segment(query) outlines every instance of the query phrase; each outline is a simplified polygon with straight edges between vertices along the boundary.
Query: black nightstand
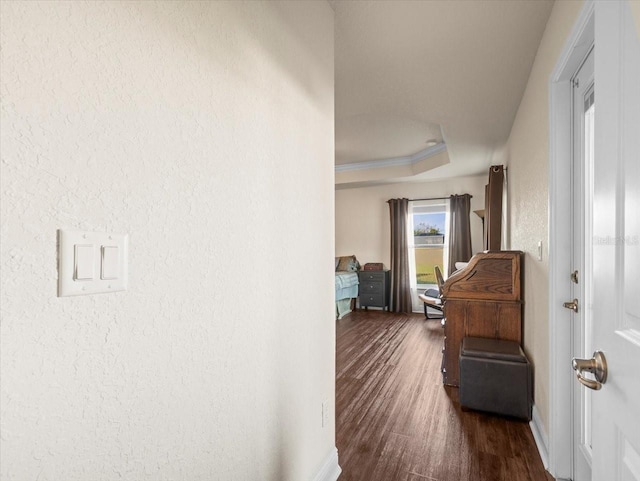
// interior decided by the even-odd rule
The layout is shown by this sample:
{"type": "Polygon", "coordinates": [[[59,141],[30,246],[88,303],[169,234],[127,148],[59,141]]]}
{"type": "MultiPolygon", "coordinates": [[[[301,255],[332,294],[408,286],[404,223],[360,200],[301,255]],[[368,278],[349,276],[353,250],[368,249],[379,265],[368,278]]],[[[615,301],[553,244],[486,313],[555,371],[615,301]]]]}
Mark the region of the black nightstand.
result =
{"type": "Polygon", "coordinates": [[[385,309],[389,308],[390,274],[389,270],[381,270],[379,271],[361,271],[358,273],[359,277],[359,299],[360,307],[379,307],[385,309]]]}

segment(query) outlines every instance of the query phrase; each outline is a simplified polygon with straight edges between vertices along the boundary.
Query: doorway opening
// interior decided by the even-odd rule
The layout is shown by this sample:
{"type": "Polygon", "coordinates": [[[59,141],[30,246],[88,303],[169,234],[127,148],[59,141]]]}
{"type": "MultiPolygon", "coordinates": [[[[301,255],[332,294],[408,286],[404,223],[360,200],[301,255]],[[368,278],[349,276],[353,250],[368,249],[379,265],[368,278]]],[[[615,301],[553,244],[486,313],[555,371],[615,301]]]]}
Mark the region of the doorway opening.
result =
{"type": "MultiPolygon", "coordinates": [[[[550,153],[549,176],[549,371],[550,378],[549,395],[549,439],[547,445],[539,446],[549,472],[557,478],[574,479],[574,408],[573,401],[576,381],[569,364],[575,348],[574,330],[572,326],[572,311],[563,307],[563,303],[574,299],[575,289],[570,276],[575,270],[572,255],[574,207],[571,187],[574,182],[572,157],[575,150],[572,122],[574,115],[572,108],[575,76],[593,47],[595,38],[595,11],[593,2],[587,2],[579,15],[572,33],[566,43],[550,79],[550,153]]],[[[532,425],[532,431],[541,430],[532,425]]]]}

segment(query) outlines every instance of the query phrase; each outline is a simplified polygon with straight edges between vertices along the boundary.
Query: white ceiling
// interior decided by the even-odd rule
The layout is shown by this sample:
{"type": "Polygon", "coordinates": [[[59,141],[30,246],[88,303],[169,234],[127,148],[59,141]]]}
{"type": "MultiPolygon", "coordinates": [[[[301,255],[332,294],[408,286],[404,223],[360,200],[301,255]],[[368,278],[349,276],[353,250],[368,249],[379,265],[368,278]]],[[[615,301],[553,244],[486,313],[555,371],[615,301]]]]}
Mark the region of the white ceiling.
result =
{"type": "Polygon", "coordinates": [[[359,1],[338,0],[330,2],[335,11],[336,164],[347,169],[354,163],[410,157],[426,149],[428,140],[445,140],[450,163],[403,180],[421,180],[482,173],[493,163],[503,161],[502,154],[553,4],[553,0],[465,0],[397,1],[369,0],[359,1]]]}

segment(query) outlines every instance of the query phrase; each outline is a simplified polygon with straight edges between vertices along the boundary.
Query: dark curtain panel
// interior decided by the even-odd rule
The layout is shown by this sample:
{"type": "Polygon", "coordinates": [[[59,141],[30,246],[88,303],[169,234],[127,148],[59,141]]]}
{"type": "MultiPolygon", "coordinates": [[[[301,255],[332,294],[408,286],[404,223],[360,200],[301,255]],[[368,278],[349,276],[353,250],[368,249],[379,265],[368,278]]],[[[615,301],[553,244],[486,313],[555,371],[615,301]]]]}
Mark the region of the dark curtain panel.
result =
{"type": "Polygon", "coordinates": [[[409,265],[408,240],[407,235],[408,213],[408,208],[409,200],[405,198],[389,200],[391,231],[391,258],[390,275],[391,279],[390,302],[390,310],[394,312],[401,312],[408,313],[412,312],[412,307],[410,286],[409,265]]]}
{"type": "Polygon", "coordinates": [[[485,235],[484,246],[485,250],[501,250],[501,244],[502,208],[502,199],[504,179],[503,165],[491,167],[489,173],[489,182],[486,187],[485,204],[485,235]]]}
{"type": "Polygon", "coordinates": [[[472,255],[472,251],[470,227],[470,201],[471,197],[468,193],[461,195],[452,195],[450,198],[450,214],[449,237],[449,258],[448,273],[449,275],[455,271],[455,262],[468,262],[472,255]]]}

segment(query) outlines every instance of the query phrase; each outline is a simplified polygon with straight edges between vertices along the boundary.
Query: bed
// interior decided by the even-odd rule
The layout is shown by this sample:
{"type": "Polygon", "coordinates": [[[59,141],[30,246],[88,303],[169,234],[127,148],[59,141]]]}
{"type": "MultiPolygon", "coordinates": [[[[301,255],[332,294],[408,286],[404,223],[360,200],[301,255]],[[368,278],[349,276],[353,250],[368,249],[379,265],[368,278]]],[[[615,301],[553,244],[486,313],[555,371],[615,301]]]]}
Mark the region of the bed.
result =
{"type": "Polygon", "coordinates": [[[335,287],[336,318],[340,319],[352,311],[352,306],[356,303],[353,302],[358,295],[358,283],[359,285],[358,272],[360,265],[354,256],[344,256],[336,258],[335,287]]]}

